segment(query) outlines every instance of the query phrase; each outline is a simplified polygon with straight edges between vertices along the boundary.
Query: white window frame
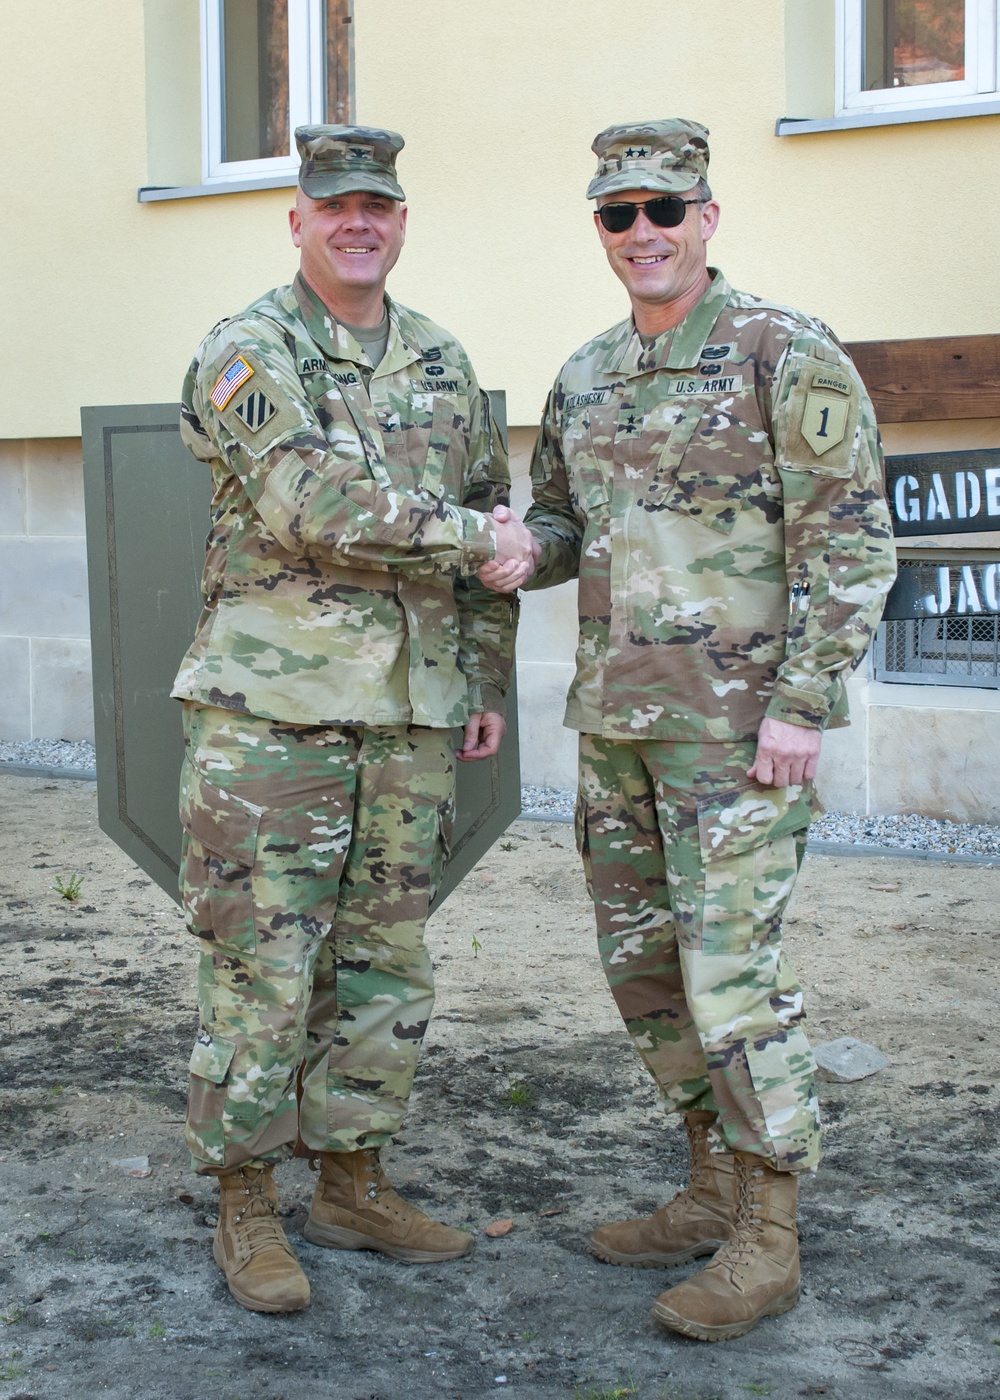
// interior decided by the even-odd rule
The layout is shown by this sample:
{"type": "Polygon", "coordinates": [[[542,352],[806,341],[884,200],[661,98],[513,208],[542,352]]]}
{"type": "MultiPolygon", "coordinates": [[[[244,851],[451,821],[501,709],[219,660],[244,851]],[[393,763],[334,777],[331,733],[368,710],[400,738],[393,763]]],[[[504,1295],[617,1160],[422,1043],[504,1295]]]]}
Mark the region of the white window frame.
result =
{"type": "Polygon", "coordinates": [[[863,90],[864,10],[865,0],[837,0],[837,116],[847,116],[868,113],[900,113],[930,108],[975,104],[978,99],[986,102],[995,99],[1000,89],[998,58],[1000,53],[1000,3],[996,0],[965,0],[966,78],[959,81],[923,84],[911,87],[863,90]]]}
{"type": "Polygon", "coordinates": [[[220,184],[252,178],[293,174],[298,171],[299,161],[294,141],[294,131],[297,126],[325,121],[325,9],[323,0],[288,0],[289,96],[289,132],[290,150],[283,156],[237,161],[224,161],[223,156],[224,109],[223,76],[223,0],[201,0],[202,108],[202,163],[204,184],[220,184]]]}

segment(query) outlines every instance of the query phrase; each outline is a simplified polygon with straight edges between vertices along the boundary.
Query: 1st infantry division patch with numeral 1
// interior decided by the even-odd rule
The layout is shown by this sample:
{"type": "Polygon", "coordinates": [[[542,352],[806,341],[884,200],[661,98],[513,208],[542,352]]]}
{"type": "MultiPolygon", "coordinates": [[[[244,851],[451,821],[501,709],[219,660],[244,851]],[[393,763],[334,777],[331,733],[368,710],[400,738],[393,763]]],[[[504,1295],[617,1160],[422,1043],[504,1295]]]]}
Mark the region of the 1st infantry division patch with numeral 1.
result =
{"type": "Polygon", "coordinates": [[[273,417],[277,410],[275,404],[261,391],[253,390],[235,408],[235,413],[252,432],[257,432],[273,417]]]}

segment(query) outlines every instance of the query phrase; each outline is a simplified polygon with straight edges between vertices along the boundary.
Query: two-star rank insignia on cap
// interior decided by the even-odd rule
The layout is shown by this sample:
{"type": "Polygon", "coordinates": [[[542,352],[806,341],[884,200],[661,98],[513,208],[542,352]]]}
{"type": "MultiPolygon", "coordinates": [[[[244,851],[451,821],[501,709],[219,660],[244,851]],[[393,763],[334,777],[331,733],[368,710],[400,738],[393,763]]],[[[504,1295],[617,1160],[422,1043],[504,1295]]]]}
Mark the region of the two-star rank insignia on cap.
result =
{"type": "Polygon", "coordinates": [[[210,395],[211,403],[221,412],[225,408],[239,388],[254,374],[253,368],[242,356],[238,356],[227,368],[217,382],[210,395]]]}
{"type": "Polygon", "coordinates": [[[264,426],[277,411],[275,404],[261,391],[252,391],[236,407],[234,411],[247,427],[254,433],[264,426]]]}

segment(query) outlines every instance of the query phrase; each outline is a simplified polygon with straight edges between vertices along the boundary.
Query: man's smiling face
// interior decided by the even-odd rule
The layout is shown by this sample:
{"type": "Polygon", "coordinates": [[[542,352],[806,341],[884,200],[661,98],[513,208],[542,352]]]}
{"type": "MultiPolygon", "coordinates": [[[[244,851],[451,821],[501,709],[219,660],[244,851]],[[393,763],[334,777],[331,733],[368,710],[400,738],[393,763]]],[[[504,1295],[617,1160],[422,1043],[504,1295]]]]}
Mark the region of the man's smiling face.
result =
{"type": "MultiPolygon", "coordinates": [[[[683,316],[697,301],[708,284],[707,261],[707,244],[718,224],[719,209],[713,199],[701,204],[691,204],[686,208],[684,221],[675,227],[661,228],[651,223],[640,208],[632,226],[619,234],[605,230],[595,212],[595,223],[610,265],[629,293],[639,324],[643,311],[663,310],[675,304],[683,316]]],[[[632,203],[640,206],[662,196],[662,192],[635,190],[607,195],[598,204],[632,203]]],[[[693,191],[681,197],[694,198],[693,191]]]]}
{"type": "Polygon", "coordinates": [[[302,273],[307,283],[325,300],[345,291],[383,290],[388,273],[396,263],[404,242],[407,209],[400,201],[368,191],[358,191],[312,200],[299,189],[295,208],[289,212],[293,243],[300,249],[302,273]]]}

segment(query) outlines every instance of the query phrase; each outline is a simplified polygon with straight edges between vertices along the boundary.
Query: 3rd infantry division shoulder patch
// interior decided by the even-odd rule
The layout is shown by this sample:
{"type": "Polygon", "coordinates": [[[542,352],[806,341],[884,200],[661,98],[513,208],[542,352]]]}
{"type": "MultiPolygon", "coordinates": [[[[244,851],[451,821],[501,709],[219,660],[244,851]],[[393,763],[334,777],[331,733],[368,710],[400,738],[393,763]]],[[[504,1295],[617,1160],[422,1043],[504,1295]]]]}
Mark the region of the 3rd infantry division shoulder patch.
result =
{"type": "Polygon", "coordinates": [[[235,407],[235,413],[252,432],[257,432],[270,420],[277,411],[274,403],[261,391],[252,391],[235,407]]]}

